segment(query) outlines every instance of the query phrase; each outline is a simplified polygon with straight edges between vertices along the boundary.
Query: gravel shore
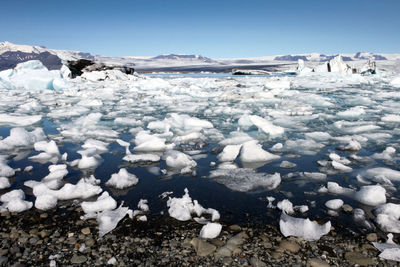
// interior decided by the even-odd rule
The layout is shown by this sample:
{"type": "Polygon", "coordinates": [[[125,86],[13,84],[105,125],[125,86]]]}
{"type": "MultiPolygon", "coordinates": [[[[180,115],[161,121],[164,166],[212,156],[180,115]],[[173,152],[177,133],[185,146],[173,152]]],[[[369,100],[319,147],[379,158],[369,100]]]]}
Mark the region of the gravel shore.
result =
{"type": "Polygon", "coordinates": [[[79,207],[70,207],[63,211],[43,212],[32,210],[19,214],[1,213],[0,220],[0,266],[104,266],[108,264],[118,266],[355,266],[397,266],[396,262],[384,260],[378,257],[379,252],[371,245],[371,241],[377,240],[384,242],[386,236],[382,233],[372,233],[365,235],[350,232],[344,233],[333,228],[328,235],[315,242],[311,242],[292,237],[284,238],[277,227],[273,225],[253,226],[249,224],[243,225],[229,225],[222,222],[223,228],[218,238],[211,240],[204,240],[197,238],[202,226],[194,221],[180,222],[167,216],[149,216],[147,222],[138,222],[127,217],[120,222],[115,230],[101,238],[98,237],[98,229],[96,220],[80,221],[82,213],[79,207]]]}

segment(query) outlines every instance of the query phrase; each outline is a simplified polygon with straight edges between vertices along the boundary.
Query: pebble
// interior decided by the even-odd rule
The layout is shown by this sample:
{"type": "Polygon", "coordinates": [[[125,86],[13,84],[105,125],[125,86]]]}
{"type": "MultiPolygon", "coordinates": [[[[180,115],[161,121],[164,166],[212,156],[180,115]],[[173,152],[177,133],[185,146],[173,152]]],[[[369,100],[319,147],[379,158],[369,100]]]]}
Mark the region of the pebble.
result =
{"type": "Polygon", "coordinates": [[[280,248],[284,250],[286,250],[295,253],[299,251],[300,250],[300,246],[296,243],[292,241],[286,240],[284,240],[280,242],[279,247],[280,248]]]}
{"type": "Polygon", "coordinates": [[[230,249],[225,246],[224,246],[220,248],[216,251],[215,255],[218,257],[231,257],[232,253],[230,249]]]}
{"type": "Polygon", "coordinates": [[[373,259],[365,257],[364,255],[358,252],[347,252],[345,255],[345,259],[349,261],[352,264],[357,264],[361,266],[375,265],[375,261],[373,259]]]}
{"type": "Polygon", "coordinates": [[[329,267],[330,265],[326,262],[320,259],[316,258],[310,258],[307,263],[308,263],[309,266],[314,267],[329,267]]]}
{"type": "Polygon", "coordinates": [[[88,235],[92,232],[91,231],[89,227],[85,227],[87,228],[84,228],[81,230],[82,234],[87,235],[88,235]]]}
{"type": "Polygon", "coordinates": [[[202,257],[207,256],[214,252],[216,250],[216,246],[209,243],[205,241],[198,238],[194,238],[190,241],[193,246],[197,254],[197,255],[202,257]]]}
{"type": "Polygon", "coordinates": [[[84,256],[83,255],[79,256],[75,254],[75,256],[74,254],[70,261],[72,265],[73,264],[81,264],[87,261],[87,258],[84,256]]]}
{"type": "Polygon", "coordinates": [[[256,257],[252,257],[250,260],[250,262],[251,266],[256,267],[265,267],[267,266],[266,263],[265,263],[257,258],[256,257]]]}
{"type": "Polygon", "coordinates": [[[369,233],[368,235],[367,233],[366,239],[371,242],[373,242],[377,241],[378,238],[376,233],[369,233]]]}
{"type": "Polygon", "coordinates": [[[232,232],[239,232],[243,229],[238,225],[230,225],[228,229],[232,232]]]}

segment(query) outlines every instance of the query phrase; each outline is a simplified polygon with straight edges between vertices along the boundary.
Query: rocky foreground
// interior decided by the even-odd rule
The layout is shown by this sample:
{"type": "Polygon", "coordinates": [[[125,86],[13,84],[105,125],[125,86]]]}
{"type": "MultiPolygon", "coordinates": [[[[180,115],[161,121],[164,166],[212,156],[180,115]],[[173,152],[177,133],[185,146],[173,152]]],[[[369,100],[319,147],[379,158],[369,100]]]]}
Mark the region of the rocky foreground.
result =
{"type": "Polygon", "coordinates": [[[202,225],[194,222],[181,222],[166,216],[150,217],[148,222],[138,222],[127,217],[121,221],[116,229],[102,238],[98,237],[97,221],[93,220],[83,221],[79,218],[82,213],[79,207],[71,207],[66,210],[44,213],[32,210],[19,214],[1,213],[0,226],[0,266],[103,266],[107,264],[121,266],[280,266],[345,266],[362,265],[397,266],[396,262],[384,260],[378,257],[379,252],[371,245],[371,241],[379,240],[383,242],[385,239],[383,234],[372,233],[367,235],[341,234],[334,229],[326,236],[315,242],[310,242],[294,237],[286,238],[282,236],[276,226],[270,225],[259,227],[252,227],[248,225],[225,225],[219,237],[212,240],[200,240],[198,235],[202,225]]]}

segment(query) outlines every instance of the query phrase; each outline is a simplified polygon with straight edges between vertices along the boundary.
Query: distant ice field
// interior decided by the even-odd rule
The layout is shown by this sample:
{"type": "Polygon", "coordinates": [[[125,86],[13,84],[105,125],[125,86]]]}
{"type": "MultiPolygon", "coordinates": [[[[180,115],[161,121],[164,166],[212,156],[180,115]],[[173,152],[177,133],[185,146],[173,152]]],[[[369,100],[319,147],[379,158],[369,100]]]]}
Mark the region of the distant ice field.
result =
{"type": "MultiPolygon", "coordinates": [[[[134,210],[141,199],[147,199],[150,210],[147,214],[171,214],[167,205],[167,199],[160,196],[170,191],[169,197],[182,197],[185,188],[205,207],[211,207],[219,211],[221,221],[236,223],[252,222],[278,224],[281,210],[292,216],[327,222],[362,232],[376,227],[384,229],[391,225],[400,231],[400,222],[396,214],[391,214],[387,220],[376,219],[381,215],[375,208],[386,203],[399,204],[400,163],[400,86],[395,79],[399,74],[383,71],[373,75],[326,73],[300,75],[240,76],[207,73],[193,74],[152,74],[135,76],[112,73],[88,75],[74,79],[64,78],[62,73],[40,74],[40,80],[28,70],[41,67],[29,66],[22,70],[0,74],[0,178],[0,196],[18,188],[25,192],[17,211],[29,208],[29,201],[36,208],[44,209],[79,203],[83,201],[94,201],[104,189],[118,202],[134,210]],[[294,206],[293,214],[281,202],[287,198],[294,206]],[[366,213],[364,217],[355,215],[356,208],[366,213]],[[352,206],[352,211],[342,209],[343,203],[352,206]]],[[[2,201],[2,208],[7,210],[8,201],[2,201]]]]}

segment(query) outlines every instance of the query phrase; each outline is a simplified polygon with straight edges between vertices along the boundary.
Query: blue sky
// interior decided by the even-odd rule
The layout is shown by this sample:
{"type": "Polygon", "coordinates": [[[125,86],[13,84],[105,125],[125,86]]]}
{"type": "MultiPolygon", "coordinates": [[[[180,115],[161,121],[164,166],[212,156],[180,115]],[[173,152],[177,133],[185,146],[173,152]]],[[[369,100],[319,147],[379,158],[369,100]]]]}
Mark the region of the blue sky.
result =
{"type": "Polygon", "coordinates": [[[330,54],[362,51],[388,53],[400,53],[400,0],[336,0],[332,1],[278,0],[274,1],[260,0],[199,1],[185,0],[139,0],[121,1],[115,0],[45,1],[3,0],[0,21],[0,40],[21,44],[43,45],[49,48],[75,50],[110,56],[152,56],[171,53],[190,54],[199,54],[210,57],[251,57],[272,55],[317,52],[330,54]]]}

